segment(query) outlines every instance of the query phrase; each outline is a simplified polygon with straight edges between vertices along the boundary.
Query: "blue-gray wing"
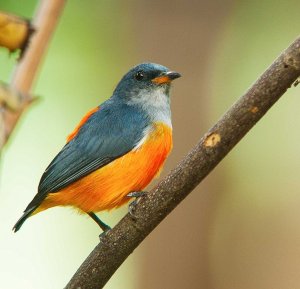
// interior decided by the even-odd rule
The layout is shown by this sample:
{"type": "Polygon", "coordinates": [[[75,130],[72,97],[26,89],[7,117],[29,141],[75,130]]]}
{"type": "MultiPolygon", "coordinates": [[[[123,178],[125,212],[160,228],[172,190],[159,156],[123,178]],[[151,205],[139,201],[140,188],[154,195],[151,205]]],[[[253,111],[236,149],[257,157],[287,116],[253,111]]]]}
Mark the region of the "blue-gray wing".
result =
{"type": "Polygon", "coordinates": [[[107,105],[104,103],[99,110],[92,115],[80,129],[77,135],[68,143],[64,147],[48,166],[41,179],[38,190],[38,193],[29,205],[26,210],[38,206],[47,195],[49,193],[57,192],[72,183],[122,156],[133,149],[138,142],[143,138],[145,129],[149,123],[146,116],[134,107],[121,104],[113,104],[107,105]]]}

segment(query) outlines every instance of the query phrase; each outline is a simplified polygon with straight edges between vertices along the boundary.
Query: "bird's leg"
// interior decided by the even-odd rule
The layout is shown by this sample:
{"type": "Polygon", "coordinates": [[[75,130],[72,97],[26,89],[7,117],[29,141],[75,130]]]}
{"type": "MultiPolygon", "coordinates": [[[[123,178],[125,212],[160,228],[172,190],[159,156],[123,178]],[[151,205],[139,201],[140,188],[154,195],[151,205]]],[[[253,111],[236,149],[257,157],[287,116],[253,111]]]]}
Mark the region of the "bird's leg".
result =
{"type": "Polygon", "coordinates": [[[127,197],[131,198],[135,198],[136,199],[132,201],[129,205],[128,210],[130,215],[134,218],[136,218],[133,212],[134,212],[135,208],[136,204],[137,206],[138,200],[139,198],[144,196],[144,195],[148,193],[144,191],[134,191],[129,193],[128,192],[127,197]]]}
{"type": "Polygon", "coordinates": [[[97,217],[95,213],[91,212],[88,212],[88,214],[99,226],[103,231],[103,233],[106,233],[112,228],[106,224],[97,217]]]}

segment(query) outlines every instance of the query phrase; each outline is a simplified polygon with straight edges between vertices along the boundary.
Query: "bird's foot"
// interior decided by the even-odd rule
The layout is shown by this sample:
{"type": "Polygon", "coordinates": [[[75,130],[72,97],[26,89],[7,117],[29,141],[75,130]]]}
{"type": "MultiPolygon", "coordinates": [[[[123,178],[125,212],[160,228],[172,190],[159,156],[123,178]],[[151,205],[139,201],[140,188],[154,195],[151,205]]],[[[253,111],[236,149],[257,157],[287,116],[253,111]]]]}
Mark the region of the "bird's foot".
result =
{"type": "Polygon", "coordinates": [[[139,201],[139,199],[147,194],[147,192],[143,191],[134,191],[127,194],[127,197],[132,198],[136,198],[129,204],[128,209],[129,213],[133,219],[136,219],[136,215],[135,217],[134,212],[136,206],[139,201]]]}
{"type": "Polygon", "coordinates": [[[108,228],[102,232],[99,236],[99,239],[101,243],[107,234],[111,229],[108,225],[108,228]]]}
{"type": "Polygon", "coordinates": [[[105,236],[111,229],[111,227],[106,224],[98,217],[97,216],[95,213],[91,212],[88,213],[88,214],[99,226],[103,231],[99,236],[100,241],[102,241],[105,236]]]}

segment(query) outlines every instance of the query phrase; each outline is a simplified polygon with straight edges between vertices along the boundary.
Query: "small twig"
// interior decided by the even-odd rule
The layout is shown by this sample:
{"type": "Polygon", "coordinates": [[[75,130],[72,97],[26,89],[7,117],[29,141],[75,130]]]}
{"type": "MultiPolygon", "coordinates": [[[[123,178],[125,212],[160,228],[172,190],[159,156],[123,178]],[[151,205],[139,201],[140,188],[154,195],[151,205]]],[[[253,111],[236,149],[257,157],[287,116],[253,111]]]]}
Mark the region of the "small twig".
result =
{"type": "Polygon", "coordinates": [[[0,148],[4,145],[7,137],[7,135],[5,123],[3,116],[5,111],[9,111],[17,113],[21,107],[23,100],[25,96],[20,93],[8,85],[0,81],[0,148]]]}
{"type": "Polygon", "coordinates": [[[135,215],[138,219],[134,220],[128,214],[107,234],[95,248],[77,271],[66,288],[97,289],[102,288],[122,263],[156,226],[191,192],[195,188],[262,117],[293,83],[300,74],[300,37],[290,47],[286,49],[263,75],[253,85],[206,134],[195,147],[167,177],[162,180],[159,185],[140,201],[136,207],[135,215]]]}
{"type": "Polygon", "coordinates": [[[32,97],[30,96],[25,96],[21,93],[15,89],[5,83],[1,81],[0,82],[0,106],[1,106],[10,110],[14,112],[18,112],[20,108],[22,103],[22,99],[26,97],[32,99],[32,97]]]}
{"type": "MultiPolygon", "coordinates": [[[[6,143],[16,124],[20,116],[25,109],[32,101],[30,94],[30,91],[37,73],[40,64],[54,30],[64,6],[66,0],[42,0],[36,16],[34,17],[33,26],[36,31],[30,40],[29,45],[16,68],[11,84],[12,88],[20,93],[24,96],[21,100],[20,106],[17,112],[13,112],[9,110],[5,109],[1,112],[4,124],[5,132],[2,146],[6,143]]],[[[0,143],[0,150],[2,147],[0,143]]]]}

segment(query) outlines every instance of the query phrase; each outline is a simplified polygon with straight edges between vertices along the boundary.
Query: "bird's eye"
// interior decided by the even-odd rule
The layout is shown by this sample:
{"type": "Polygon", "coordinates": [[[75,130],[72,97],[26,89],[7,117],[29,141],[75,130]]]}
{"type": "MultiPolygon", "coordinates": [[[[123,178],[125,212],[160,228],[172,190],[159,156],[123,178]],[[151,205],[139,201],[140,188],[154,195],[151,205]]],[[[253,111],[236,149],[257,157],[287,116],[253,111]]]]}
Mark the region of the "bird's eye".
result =
{"type": "Polygon", "coordinates": [[[144,78],[144,73],[142,71],[138,71],[135,75],[135,79],[139,81],[143,80],[144,78]]]}

